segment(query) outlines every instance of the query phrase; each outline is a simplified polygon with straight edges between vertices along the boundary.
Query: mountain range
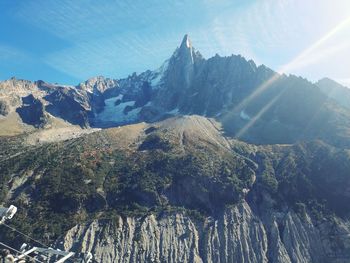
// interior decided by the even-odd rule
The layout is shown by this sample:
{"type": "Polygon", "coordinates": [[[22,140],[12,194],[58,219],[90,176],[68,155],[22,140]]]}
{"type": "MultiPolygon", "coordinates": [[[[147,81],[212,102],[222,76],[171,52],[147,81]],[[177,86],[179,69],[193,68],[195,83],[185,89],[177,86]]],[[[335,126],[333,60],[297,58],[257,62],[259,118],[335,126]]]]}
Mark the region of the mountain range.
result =
{"type": "Polygon", "coordinates": [[[43,81],[31,82],[14,78],[0,83],[0,112],[2,116],[0,126],[8,127],[7,123],[11,123],[14,134],[31,131],[35,128],[47,128],[63,121],[69,125],[76,125],[82,128],[104,128],[140,122],[141,121],[152,122],[160,120],[172,115],[195,114],[219,120],[223,125],[228,135],[241,137],[245,141],[261,144],[268,143],[292,143],[297,141],[318,138],[333,144],[349,145],[347,132],[349,115],[347,99],[350,95],[349,90],[329,79],[324,79],[314,84],[300,77],[281,75],[263,65],[256,66],[254,62],[239,56],[221,57],[217,55],[209,59],[204,59],[199,52],[195,50],[187,34],[181,44],[170,58],[157,70],[144,72],[138,75],[135,73],[125,79],[116,80],[100,77],[90,79],[76,86],[67,86],[47,83],[43,81]]]}
{"type": "MultiPolygon", "coordinates": [[[[186,34],[180,45],[168,60],[157,70],[134,74],[119,80],[96,77],[74,86],[47,83],[41,80],[33,82],[14,78],[0,82],[0,201],[4,204],[15,204],[20,208],[13,225],[46,243],[68,250],[93,252],[96,262],[348,262],[350,258],[350,117],[349,90],[332,80],[326,78],[314,83],[298,76],[281,74],[238,55],[205,59],[193,46],[186,34]]],[[[0,230],[0,236],[7,237],[15,247],[26,240],[7,230],[0,230]]]]}

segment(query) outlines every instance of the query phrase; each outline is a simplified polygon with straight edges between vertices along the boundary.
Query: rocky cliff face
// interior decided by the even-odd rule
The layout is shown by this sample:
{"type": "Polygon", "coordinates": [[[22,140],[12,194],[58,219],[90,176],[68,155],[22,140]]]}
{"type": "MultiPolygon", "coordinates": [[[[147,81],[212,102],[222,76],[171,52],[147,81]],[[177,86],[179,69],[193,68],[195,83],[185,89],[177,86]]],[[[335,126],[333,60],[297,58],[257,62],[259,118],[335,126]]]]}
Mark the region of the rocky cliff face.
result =
{"type": "Polygon", "coordinates": [[[182,213],[163,214],[159,216],[149,215],[141,218],[129,217],[118,217],[114,220],[102,220],[76,226],[67,232],[61,243],[63,248],[69,250],[88,251],[93,253],[97,262],[169,262],[224,263],[235,262],[258,263],[264,262],[281,263],[305,263],[316,262],[320,263],[333,262],[348,262],[350,258],[350,244],[349,240],[350,230],[349,223],[335,218],[333,222],[325,222],[319,225],[313,224],[307,212],[301,216],[292,211],[279,212],[266,210],[262,216],[253,212],[248,203],[244,202],[237,205],[227,209],[217,218],[206,218],[202,223],[182,213]]]}

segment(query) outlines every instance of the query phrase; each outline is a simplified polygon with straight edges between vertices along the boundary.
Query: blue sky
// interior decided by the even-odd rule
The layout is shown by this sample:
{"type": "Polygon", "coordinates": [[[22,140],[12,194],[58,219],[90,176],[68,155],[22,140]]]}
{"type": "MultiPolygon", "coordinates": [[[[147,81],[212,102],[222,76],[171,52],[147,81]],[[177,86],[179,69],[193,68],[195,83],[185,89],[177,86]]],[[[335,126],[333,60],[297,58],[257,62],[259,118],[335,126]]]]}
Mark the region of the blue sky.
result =
{"type": "Polygon", "coordinates": [[[313,81],[326,76],[350,86],[350,1],[346,0],[183,0],[106,0],[102,1],[90,0],[26,0],[0,0],[0,79],[6,79],[13,76],[33,80],[41,79],[51,82],[65,84],[76,84],[91,77],[99,75],[115,78],[125,77],[133,72],[138,72],[159,67],[172,53],[179,44],[184,34],[188,33],[195,47],[207,58],[217,53],[221,55],[241,54],[248,59],[253,59],[258,64],[264,64],[276,70],[304,76],[313,81]]]}

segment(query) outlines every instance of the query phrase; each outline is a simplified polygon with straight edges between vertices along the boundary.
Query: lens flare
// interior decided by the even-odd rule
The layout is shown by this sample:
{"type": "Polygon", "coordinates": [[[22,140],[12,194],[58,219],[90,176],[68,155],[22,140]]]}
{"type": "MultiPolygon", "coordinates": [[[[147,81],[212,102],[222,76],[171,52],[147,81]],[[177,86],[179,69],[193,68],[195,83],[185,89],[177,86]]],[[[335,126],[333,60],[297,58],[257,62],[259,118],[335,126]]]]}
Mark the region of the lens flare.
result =
{"type": "MultiPolygon", "coordinates": [[[[334,35],[350,25],[350,17],[349,17],[338,24],[331,30],[318,40],[309,47],[301,52],[301,53],[288,63],[280,68],[277,72],[287,72],[291,69],[297,64],[303,59],[316,49],[334,36],[334,35]]],[[[257,96],[267,89],[276,81],[283,75],[276,73],[274,75],[262,84],[251,94],[240,103],[232,110],[232,115],[243,109],[250,102],[257,96]]],[[[276,101],[281,96],[282,92],[281,92],[273,98],[272,98],[270,102],[263,107],[250,121],[237,132],[236,137],[241,138],[256,122],[276,101]]],[[[228,114],[224,119],[229,117],[228,114]]]]}

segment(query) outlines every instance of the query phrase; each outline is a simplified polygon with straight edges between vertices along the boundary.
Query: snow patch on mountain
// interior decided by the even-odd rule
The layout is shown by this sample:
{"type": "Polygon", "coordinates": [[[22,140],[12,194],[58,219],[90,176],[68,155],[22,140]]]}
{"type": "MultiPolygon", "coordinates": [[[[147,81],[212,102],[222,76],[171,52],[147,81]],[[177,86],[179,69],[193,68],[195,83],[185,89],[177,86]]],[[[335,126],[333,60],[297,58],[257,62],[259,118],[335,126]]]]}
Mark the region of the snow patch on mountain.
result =
{"type": "Polygon", "coordinates": [[[162,65],[162,66],[158,68],[158,69],[154,71],[152,75],[153,75],[151,79],[150,78],[150,83],[152,87],[152,88],[156,89],[159,88],[162,83],[163,77],[168,68],[169,64],[169,60],[166,60],[162,65]]]}
{"type": "Polygon", "coordinates": [[[189,49],[191,46],[191,44],[188,37],[186,40],[186,45],[189,49]]]}
{"type": "Polygon", "coordinates": [[[135,103],[135,101],[131,101],[123,102],[117,105],[116,104],[117,101],[122,99],[124,95],[118,95],[120,96],[113,97],[105,100],[105,106],[103,110],[99,113],[95,115],[95,122],[96,124],[101,123],[130,123],[135,121],[138,119],[138,115],[141,109],[142,108],[136,108],[131,110],[127,112],[125,111],[126,107],[133,107],[135,103]]]}
{"type": "Polygon", "coordinates": [[[247,121],[252,119],[251,118],[247,113],[246,114],[244,110],[243,109],[240,113],[240,118],[247,121]]]}

